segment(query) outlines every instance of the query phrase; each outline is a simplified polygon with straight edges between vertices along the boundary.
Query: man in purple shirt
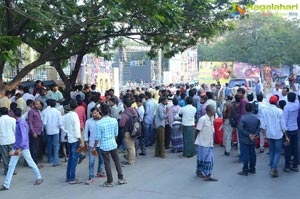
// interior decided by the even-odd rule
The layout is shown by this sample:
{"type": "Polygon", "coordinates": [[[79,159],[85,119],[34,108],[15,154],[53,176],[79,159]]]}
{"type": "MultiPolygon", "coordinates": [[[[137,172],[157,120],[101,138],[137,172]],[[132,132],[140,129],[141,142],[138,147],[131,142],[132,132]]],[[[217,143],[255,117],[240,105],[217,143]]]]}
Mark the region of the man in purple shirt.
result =
{"type": "Polygon", "coordinates": [[[39,142],[43,126],[40,110],[41,106],[41,102],[38,100],[36,100],[35,99],[33,108],[28,112],[28,116],[29,134],[29,138],[30,152],[32,157],[34,161],[38,166],[40,168],[44,167],[42,165],[38,163],[38,156],[39,142]]]}
{"type": "MultiPolygon", "coordinates": [[[[242,116],[246,114],[246,105],[248,102],[247,98],[245,96],[246,92],[244,88],[240,87],[239,89],[238,87],[237,94],[240,99],[240,103],[238,113],[238,123],[239,123],[242,116]]],[[[242,161],[241,156],[242,158],[242,155],[240,151],[240,147],[239,136],[238,138],[238,149],[239,159],[238,159],[233,162],[237,163],[241,163],[242,161]]]]}
{"type": "Polygon", "coordinates": [[[244,88],[239,88],[237,91],[237,93],[240,99],[240,103],[238,117],[238,121],[240,121],[241,116],[245,115],[246,113],[246,105],[248,102],[247,97],[246,99],[245,94],[246,92],[244,88]]]}
{"type": "Polygon", "coordinates": [[[0,187],[0,191],[10,190],[9,189],[13,174],[21,154],[23,156],[27,163],[32,169],[34,173],[36,180],[33,185],[40,185],[43,181],[41,175],[37,166],[33,160],[30,154],[29,147],[28,130],[28,126],[24,119],[22,117],[21,119],[22,112],[20,108],[16,108],[14,111],[15,117],[17,121],[16,124],[16,141],[13,147],[13,150],[9,152],[9,155],[11,155],[11,157],[8,170],[4,184],[0,187]]]}

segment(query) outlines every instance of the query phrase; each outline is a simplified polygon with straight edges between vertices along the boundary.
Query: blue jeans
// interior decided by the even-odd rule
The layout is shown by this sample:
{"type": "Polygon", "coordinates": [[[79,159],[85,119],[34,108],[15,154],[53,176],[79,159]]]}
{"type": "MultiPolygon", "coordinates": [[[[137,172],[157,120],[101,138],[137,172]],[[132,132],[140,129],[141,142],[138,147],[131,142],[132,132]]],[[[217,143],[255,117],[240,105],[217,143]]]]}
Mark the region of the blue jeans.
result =
{"type": "MultiPolygon", "coordinates": [[[[94,172],[94,166],[96,158],[97,157],[93,156],[91,152],[92,148],[91,148],[89,152],[89,179],[91,179],[95,177],[94,172]]],[[[96,151],[98,152],[98,164],[97,173],[101,173],[105,170],[103,168],[104,166],[104,162],[101,151],[99,147],[96,147],[96,151]]]]}
{"type": "Polygon", "coordinates": [[[269,150],[270,162],[269,166],[270,164],[271,169],[277,169],[281,154],[282,143],[282,139],[272,139],[268,138],[269,150]]]}
{"type": "Polygon", "coordinates": [[[59,134],[54,134],[56,135],[47,135],[47,151],[48,163],[51,163],[53,161],[53,166],[54,165],[58,165],[58,160],[59,162],[58,158],[59,146],[59,134]],[[52,159],[52,147],[53,149],[53,160],[52,159]]]}
{"type": "Polygon", "coordinates": [[[68,143],[69,151],[69,157],[67,167],[66,178],[67,182],[75,180],[75,176],[76,168],[78,162],[79,152],[78,154],[76,150],[79,148],[79,143],[78,141],[74,143],[68,143]]]}
{"type": "MultiPolygon", "coordinates": [[[[36,180],[40,180],[42,178],[38,168],[31,156],[30,151],[29,149],[23,149],[21,153],[22,155],[26,161],[29,167],[31,167],[34,173],[36,180]]],[[[10,185],[14,171],[20,157],[18,156],[11,156],[9,164],[8,170],[5,181],[3,185],[4,186],[7,188],[10,188],[10,185]]]]}
{"type": "Polygon", "coordinates": [[[144,124],[146,134],[145,136],[145,140],[146,146],[153,145],[154,143],[154,133],[152,124],[144,124]]]}
{"type": "Polygon", "coordinates": [[[288,136],[290,140],[290,143],[286,146],[284,146],[285,154],[285,168],[290,168],[290,164],[291,156],[295,157],[294,158],[293,163],[293,168],[297,168],[298,166],[298,134],[298,130],[294,131],[287,131],[288,136]]]}
{"type": "Polygon", "coordinates": [[[123,137],[122,142],[122,149],[123,151],[127,151],[126,145],[123,137]]]}
{"type": "Polygon", "coordinates": [[[255,172],[256,159],[255,146],[254,144],[248,144],[240,143],[241,157],[241,158],[243,162],[243,172],[246,173],[251,172],[255,172]]]}

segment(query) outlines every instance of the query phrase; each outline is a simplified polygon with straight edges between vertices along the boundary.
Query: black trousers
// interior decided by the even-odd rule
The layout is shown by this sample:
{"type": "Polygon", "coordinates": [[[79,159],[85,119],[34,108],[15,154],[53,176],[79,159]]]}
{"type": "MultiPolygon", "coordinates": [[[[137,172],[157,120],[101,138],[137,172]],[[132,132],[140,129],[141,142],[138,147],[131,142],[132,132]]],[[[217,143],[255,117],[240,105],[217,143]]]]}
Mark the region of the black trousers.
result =
{"type": "Polygon", "coordinates": [[[30,151],[32,158],[37,165],[38,163],[38,156],[39,148],[40,136],[39,136],[36,138],[34,138],[32,134],[29,134],[29,143],[30,151]]]}
{"type": "Polygon", "coordinates": [[[107,183],[112,183],[113,181],[112,173],[111,169],[110,160],[110,156],[111,156],[115,164],[116,169],[118,174],[118,179],[123,179],[123,175],[121,166],[119,158],[118,150],[116,149],[109,151],[105,151],[101,150],[104,162],[106,174],[107,176],[107,183]]]}
{"type": "Polygon", "coordinates": [[[170,146],[171,136],[171,130],[172,130],[169,124],[168,123],[165,127],[165,147],[167,150],[170,146]]]}

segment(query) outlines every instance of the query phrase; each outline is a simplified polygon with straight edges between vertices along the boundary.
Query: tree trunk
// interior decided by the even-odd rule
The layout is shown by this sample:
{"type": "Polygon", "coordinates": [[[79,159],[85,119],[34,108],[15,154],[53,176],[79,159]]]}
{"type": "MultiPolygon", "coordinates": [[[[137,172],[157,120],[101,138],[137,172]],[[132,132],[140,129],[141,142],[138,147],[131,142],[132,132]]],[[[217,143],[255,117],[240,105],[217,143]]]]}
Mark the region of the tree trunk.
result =
{"type": "Polygon", "coordinates": [[[77,57],[74,70],[71,72],[70,79],[70,84],[71,88],[75,86],[77,77],[80,69],[83,58],[86,53],[87,52],[85,52],[78,54],[77,57]]]}
{"type": "MultiPolygon", "coordinates": [[[[3,78],[2,77],[4,69],[5,61],[1,60],[0,61],[0,84],[4,83],[3,82],[3,78]]],[[[1,86],[0,88],[1,90],[1,86]]]]}
{"type": "Polygon", "coordinates": [[[54,67],[58,73],[63,82],[65,86],[65,90],[69,91],[71,90],[70,81],[70,80],[64,72],[61,66],[61,63],[58,61],[54,61],[53,64],[54,67]]]}

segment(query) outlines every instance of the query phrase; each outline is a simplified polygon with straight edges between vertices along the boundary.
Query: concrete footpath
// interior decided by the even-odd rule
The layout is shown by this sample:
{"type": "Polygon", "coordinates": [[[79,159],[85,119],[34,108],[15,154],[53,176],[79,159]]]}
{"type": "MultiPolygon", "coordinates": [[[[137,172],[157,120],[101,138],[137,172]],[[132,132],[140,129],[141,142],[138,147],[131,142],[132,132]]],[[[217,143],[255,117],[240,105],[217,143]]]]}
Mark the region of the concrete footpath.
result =
{"type": "MultiPolygon", "coordinates": [[[[300,184],[300,174],[292,172],[287,174],[282,171],[284,158],[282,155],[279,167],[279,178],[273,178],[269,176],[268,155],[257,153],[257,170],[255,175],[241,176],[235,174],[242,169],[242,164],[232,162],[236,159],[236,152],[235,148],[229,157],[223,155],[225,149],[217,145],[215,148],[215,163],[213,176],[220,180],[217,182],[205,182],[200,178],[195,175],[196,161],[196,157],[185,159],[178,158],[178,154],[173,154],[167,151],[167,158],[163,159],[155,158],[153,147],[148,148],[148,156],[138,156],[136,165],[131,167],[123,167],[123,172],[128,184],[124,185],[116,185],[111,188],[107,188],[98,186],[106,180],[102,178],[97,178],[95,183],[89,186],[84,184],[70,185],[65,182],[66,162],[61,166],[53,168],[51,164],[45,164],[45,166],[41,171],[44,181],[40,186],[33,186],[34,176],[30,168],[22,167],[22,159],[17,168],[18,175],[13,176],[11,188],[7,191],[0,192],[0,199],[14,199],[18,198],[27,199],[37,198],[35,199],[88,198],[115,199],[119,198],[126,199],[191,199],[193,198],[204,199],[265,199],[300,198],[299,190],[300,184]]],[[[78,165],[76,175],[81,181],[85,182],[88,177],[88,159],[85,159],[82,164],[78,165]]],[[[114,168],[113,171],[115,183],[117,182],[117,175],[114,168]]],[[[5,180],[3,174],[0,178],[0,184],[5,180]]],[[[0,170],[3,173],[2,164],[0,170]]],[[[120,158],[124,155],[120,153],[120,158]]]]}

